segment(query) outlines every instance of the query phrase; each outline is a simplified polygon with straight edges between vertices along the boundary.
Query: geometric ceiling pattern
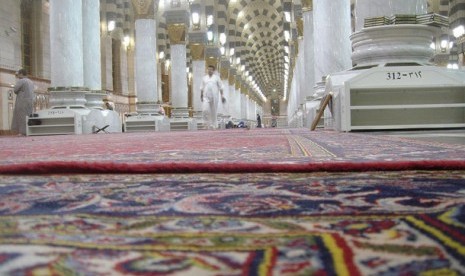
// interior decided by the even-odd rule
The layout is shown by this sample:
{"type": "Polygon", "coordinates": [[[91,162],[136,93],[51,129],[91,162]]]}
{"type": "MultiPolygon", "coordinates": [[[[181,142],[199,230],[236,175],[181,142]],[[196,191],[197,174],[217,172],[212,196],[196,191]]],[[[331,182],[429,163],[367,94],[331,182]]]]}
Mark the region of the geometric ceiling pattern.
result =
{"type": "MultiPolygon", "coordinates": [[[[210,0],[193,0],[188,2],[187,8],[189,13],[198,12],[203,19],[212,16],[213,24],[209,27],[207,21],[200,27],[206,31],[212,31],[215,43],[219,47],[224,47],[224,54],[219,58],[227,61],[230,67],[235,69],[250,86],[255,87],[268,99],[283,97],[286,81],[284,77],[290,75],[284,72],[290,68],[292,43],[290,36],[295,32],[295,24],[292,24],[295,7],[300,7],[300,1],[284,0],[220,0],[216,1],[210,0]],[[223,32],[226,37],[226,43],[221,45],[219,37],[223,32]],[[289,32],[289,37],[286,41],[285,31],[289,32]],[[233,55],[231,49],[234,49],[233,55]]],[[[255,98],[259,100],[260,96],[255,98]]]]}
{"type": "MultiPolygon", "coordinates": [[[[312,6],[312,0],[101,0],[101,8],[118,20],[118,24],[124,28],[124,33],[134,32],[128,26],[134,23],[133,3],[154,1],[156,11],[155,18],[157,25],[157,44],[159,52],[163,51],[166,57],[170,57],[170,47],[167,29],[169,18],[166,11],[173,7],[185,11],[188,28],[186,40],[195,33],[192,29],[192,14],[197,13],[200,18],[200,32],[212,31],[214,39],[210,46],[217,47],[216,52],[220,53],[220,48],[224,47],[224,54],[219,54],[219,64],[228,66],[245,81],[257,88],[269,100],[282,99],[289,84],[289,77],[292,77],[292,70],[297,49],[297,40],[302,30],[298,28],[302,18],[302,7],[308,8],[312,6]],[[220,42],[219,35],[225,33],[226,40],[223,46],[220,42]],[[211,17],[212,24],[208,25],[207,17],[211,17]]],[[[187,49],[187,68],[191,62],[189,49],[187,49]]],[[[428,0],[428,5],[434,2],[449,2],[445,0],[428,0]]],[[[350,0],[353,13],[356,0],[350,0]]],[[[259,101],[260,97],[253,97],[259,101]]]]}
{"type": "Polygon", "coordinates": [[[250,1],[243,0],[231,3],[228,8],[229,22],[228,27],[233,30],[228,33],[236,35],[229,38],[236,40],[236,45],[242,45],[235,51],[239,50],[240,58],[244,63],[245,67],[267,98],[271,97],[273,90],[277,90],[282,91],[284,82],[284,70],[285,56],[289,54],[285,52],[285,46],[288,46],[284,36],[284,24],[285,20],[283,10],[283,1],[266,1],[262,0],[250,1]]]}
{"type": "MultiPolygon", "coordinates": [[[[186,12],[188,28],[186,40],[189,41],[189,35],[194,34],[191,15],[196,12],[200,18],[200,28],[197,32],[212,32],[214,38],[211,44],[207,39],[206,43],[217,48],[219,64],[228,66],[241,76],[242,80],[259,93],[250,93],[258,101],[264,100],[258,95],[263,94],[268,100],[282,98],[286,84],[291,73],[294,45],[297,38],[296,23],[297,17],[301,16],[301,1],[289,0],[155,0],[158,52],[163,51],[166,57],[170,56],[170,48],[167,29],[170,20],[166,12],[173,7],[186,12]],[[225,36],[225,44],[221,43],[220,34],[225,36]],[[213,22],[207,21],[208,16],[213,22]],[[219,51],[224,46],[224,52],[219,51]]],[[[135,0],[106,0],[101,2],[102,8],[118,15],[116,17],[124,20],[119,24],[126,26],[135,19],[130,11],[135,0]],[[124,8],[123,12],[120,8],[124,8]]],[[[191,62],[188,49],[188,63],[191,62]]],[[[130,28],[125,31],[130,33],[130,28]]]]}

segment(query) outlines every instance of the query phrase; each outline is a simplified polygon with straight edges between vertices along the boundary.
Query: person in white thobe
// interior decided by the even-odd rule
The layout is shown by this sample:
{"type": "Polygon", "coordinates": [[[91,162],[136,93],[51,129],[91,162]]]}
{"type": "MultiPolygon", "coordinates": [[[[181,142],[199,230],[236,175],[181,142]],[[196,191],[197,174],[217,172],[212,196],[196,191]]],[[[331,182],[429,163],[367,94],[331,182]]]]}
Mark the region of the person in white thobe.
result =
{"type": "Polygon", "coordinates": [[[220,78],[217,74],[214,74],[215,70],[214,66],[210,65],[208,68],[207,74],[203,77],[200,89],[201,93],[201,100],[203,103],[203,107],[202,114],[203,112],[203,117],[207,124],[209,129],[217,129],[218,127],[217,115],[219,99],[219,94],[221,95],[221,99],[223,103],[226,101],[223,95],[223,86],[222,82],[220,78]]]}
{"type": "Polygon", "coordinates": [[[32,114],[34,105],[34,85],[32,81],[27,77],[27,73],[25,69],[21,69],[16,72],[16,76],[18,79],[14,87],[14,92],[16,95],[16,97],[12,121],[11,130],[21,136],[26,135],[27,129],[27,125],[26,118],[32,114]]]}

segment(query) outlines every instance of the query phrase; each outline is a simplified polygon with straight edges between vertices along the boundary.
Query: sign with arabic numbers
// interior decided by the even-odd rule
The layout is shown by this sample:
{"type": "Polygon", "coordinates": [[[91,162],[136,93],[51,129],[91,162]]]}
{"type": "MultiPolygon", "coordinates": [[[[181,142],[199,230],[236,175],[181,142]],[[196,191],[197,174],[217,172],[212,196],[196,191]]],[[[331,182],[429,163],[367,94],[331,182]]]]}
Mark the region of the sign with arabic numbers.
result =
{"type": "Polygon", "coordinates": [[[424,78],[421,70],[416,70],[414,71],[406,71],[400,72],[402,71],[396,71],[386,72],[386,80],[395,81],[397,80],[408,79],[416,80],[424,78]]]}
{"type": "Polygon", "coordinates": [[[65,110],[51,110],[47,112],[47,115],[52,116],[62,115],[66,113],[65,110]]]}

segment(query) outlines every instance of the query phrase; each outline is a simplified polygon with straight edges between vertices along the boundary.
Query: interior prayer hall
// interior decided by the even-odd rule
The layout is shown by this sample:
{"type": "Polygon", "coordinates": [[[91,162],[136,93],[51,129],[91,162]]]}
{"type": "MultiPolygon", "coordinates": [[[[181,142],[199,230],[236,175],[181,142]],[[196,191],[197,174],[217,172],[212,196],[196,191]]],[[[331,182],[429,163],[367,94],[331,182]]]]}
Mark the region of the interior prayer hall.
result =
{"type": "Polygon", "coordinates": [[[255,275],[259,276],[322,275],[465,275],[465,0],[0,0],[0,275],[255,275]]]}

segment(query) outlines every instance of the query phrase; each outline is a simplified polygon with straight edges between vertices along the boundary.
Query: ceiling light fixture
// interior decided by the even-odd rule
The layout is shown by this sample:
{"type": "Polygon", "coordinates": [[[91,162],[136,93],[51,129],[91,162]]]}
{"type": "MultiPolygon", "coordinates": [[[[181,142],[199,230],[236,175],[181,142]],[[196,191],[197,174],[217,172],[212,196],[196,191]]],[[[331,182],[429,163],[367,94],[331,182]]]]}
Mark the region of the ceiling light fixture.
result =
{"type": "Polygon", "coordinates": [[[212,31],[208,31],[207,34],[207,38],[209,42],[212,42],[213,40],[213,32],[212,31]]]}
{"type": "Polygon", "coordinates": [[[193,12],[191,16],[192,18],[192,22],[194,26],[198,26],[200,23],[200,16],[198,12],[193,12]]]}
{"type": "Polygon", "coordinates": [[[223,45],[226,43],[226,34],[224,33],[220,33],[219,38],[219,40],[222,46],[223,45]]]}
{"type": "Polygon", "coordinates": [[[208,15],[207,18],[207,26],[209,26],[213,25],[214,22],[213,15],[208,15]]]}
{"type": "Polygon", "coordinates": [[[284,14],[286,22],[291,22],[291,13],[289,12],[284,12],[284,14]]]}
{"type": "Polygon", "coordinates": [[[114,20],[110,20],[108,23],[108,31],[111,32],[115,29],[115,22],[114,20]]]}
{"type": "Polygon", "coordinates": [[[290,34],[288,30],[285,30],[284,32],[284,36],[286,41],[289,41],[290,37],[290,34]]]}
{"type": "Polygon", "coordinates": [[[465,29],[463,25],[461,25],[453,29],[453,33],[454,37],[458,38],[459,37],[460,37],[465,34],[465,29]]]}

